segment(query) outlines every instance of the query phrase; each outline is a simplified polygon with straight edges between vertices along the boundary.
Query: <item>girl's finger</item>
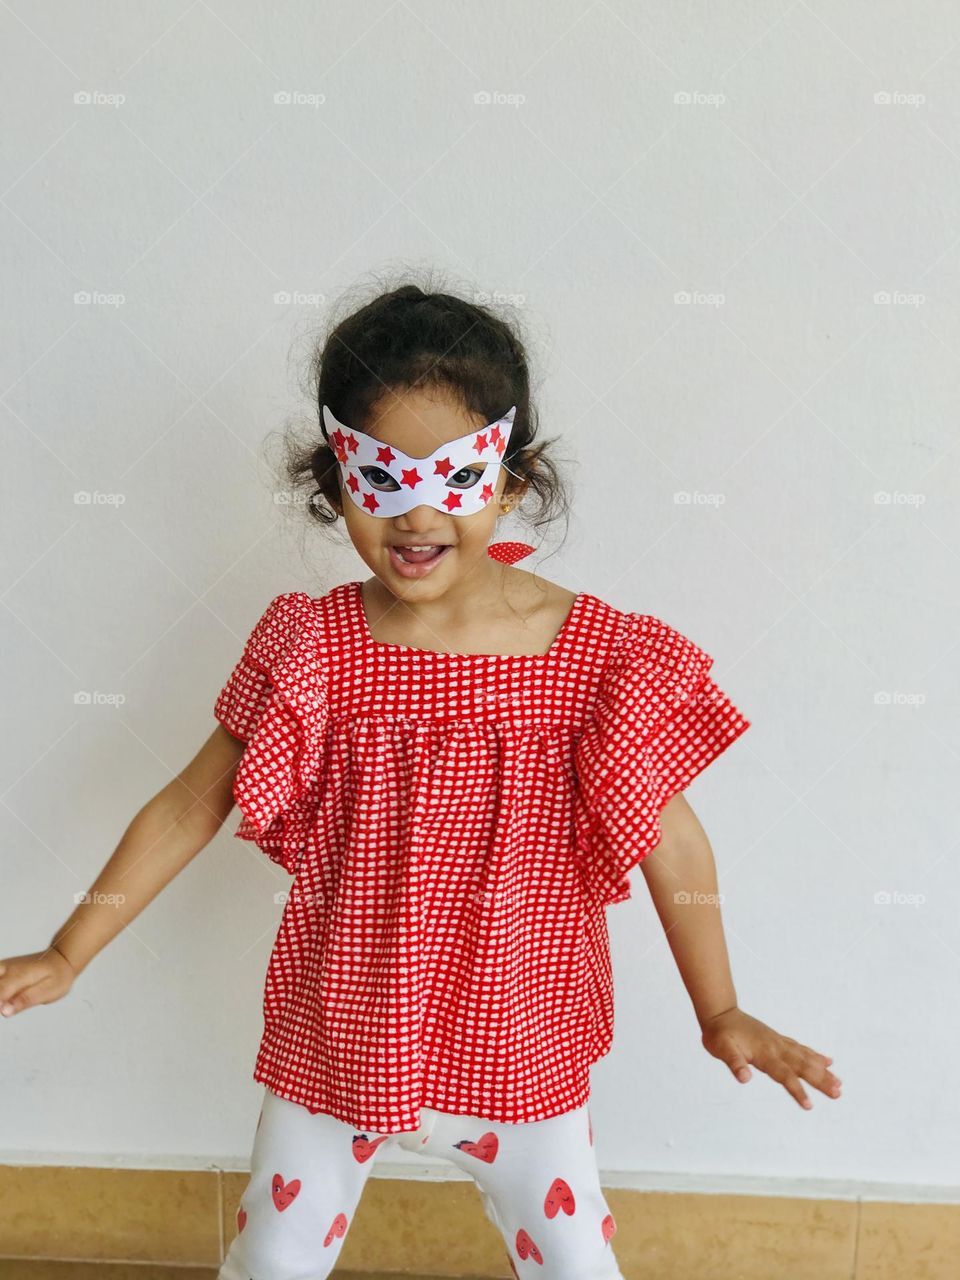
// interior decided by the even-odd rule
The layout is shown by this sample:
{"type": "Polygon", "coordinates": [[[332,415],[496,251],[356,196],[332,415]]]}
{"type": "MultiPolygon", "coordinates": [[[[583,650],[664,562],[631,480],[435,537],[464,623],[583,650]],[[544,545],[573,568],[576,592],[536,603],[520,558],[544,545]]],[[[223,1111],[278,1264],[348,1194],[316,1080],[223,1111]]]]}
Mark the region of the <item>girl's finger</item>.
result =
{"type": "Polygon", "coordinates": [[[809,1061],[800,1073],[807,1082],[828,1096],[839,1097],[842,1083],[840,1079],[831,1072],[825,1068],[821,1068],[816,1061],[809,1061]]]}
{"type": "Polygon", "coordinates": [[[734,1041],[724,1046],[723,1059],[735,1078],[741,1082],[745,1082],[752,1078],[749,1064],[745,1056],[734,1041]]]}
{"type": "Polygon", "coordinates": [[[7,987],[0,995],[0,1012],[5,1016],[10,1016],[19,1009],[19,1000],[26,987],[21,983],[11,983],[3,984],[7,987]]]}
{"type": "Polygon", "coordinates": [[[755,1057],[755,1063],[774,1080],[782,1085],[804,1109],[811,1109],[812,1105],[805,1091],[794,1066],[786,1055],[774,1052],[769,1057],[768,1064],[755,1057]]]}
{"type": "Polygon", "coordinates": [[[818,1059],[827,1063],[833,1059],[828,1059],[818,1052],[814,1050],[809,1046],[803,1043],[795,1042],[791,1047],[806,1056],[818,1059]]]}
{"type": "Polygon", "coordinates": [[[784,1058],[794,1072],[816,1088],[828,1096],[839,1097],[841,1080],[828,1070],[828,1065],[832,1060],[804,1045],[791,1046],[784,1058]]]}
{"type": "Polygon", "coordinates": [[[41,1003],[38,997],[42,983],[34,983],[29,986],[21,988],[16,995],[10,996],[0,1004],[0,1014],[6,1017],[11,1017],[25,1009],[41,1003]]]}
{"type": "Polygon", "coordinates": [[[805,1109],[812,1109],[812,1103],[803,1087],[799,1077],[790,1075],[782,1082],[788,1091],[798,1102],[805,1109]]]}
{"type": "Polygon", "coordinates": [[[735,1075],[743,1070],[748,1069],[749,1065],[742,1052],[734,1048],[729,1053],[726,1058],[727,1065],[735,1075]]]}

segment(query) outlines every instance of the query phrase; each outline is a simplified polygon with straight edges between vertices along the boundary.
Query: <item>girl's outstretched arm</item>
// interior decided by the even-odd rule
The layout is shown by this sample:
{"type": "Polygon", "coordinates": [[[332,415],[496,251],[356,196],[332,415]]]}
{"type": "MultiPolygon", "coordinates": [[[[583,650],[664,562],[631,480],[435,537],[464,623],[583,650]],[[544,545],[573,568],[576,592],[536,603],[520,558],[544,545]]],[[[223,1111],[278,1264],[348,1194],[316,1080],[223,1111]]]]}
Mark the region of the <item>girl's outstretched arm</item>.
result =
{"type": "Polygon", "coordinates": [[[772,1077],[805,1109],[813,1107],[800,1081],[804,1080],[830,1097],[840,1097],[840,1081],[828,1068],[833,1060],[780,1033],[741,1010],[737,1004],[721,918],[715,860],[707,836],[682,792],[671,799],[659,816],[663,835],[655,849],[639,863],[682,979],[692,1001],[702,1034],[701,1041],[708,1052],[726,1063],[737,1080],[744,1084],[751,1079],[751,1064],[772,1077]]]}
{"type": "Polygon", "coordinates": [[[45,950],[0,960],[0,1014],[8,1016],[35,1005],[50,1003],[68,993],[74,980],[100,950],[133,920],[215,835],[233,807],[233,777],[246,746],[219,724],[192,761],[137,813],[84,899],[56,932],[45,950]]]}

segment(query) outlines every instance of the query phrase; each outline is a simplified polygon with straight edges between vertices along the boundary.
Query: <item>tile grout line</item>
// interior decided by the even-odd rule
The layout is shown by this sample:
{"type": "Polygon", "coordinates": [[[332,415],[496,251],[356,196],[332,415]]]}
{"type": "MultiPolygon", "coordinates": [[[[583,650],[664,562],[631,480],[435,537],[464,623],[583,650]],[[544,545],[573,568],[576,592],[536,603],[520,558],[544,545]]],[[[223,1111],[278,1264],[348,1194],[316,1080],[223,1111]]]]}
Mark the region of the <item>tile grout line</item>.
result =
{"type": "Polygon", "coordinates": [[[852,1263],[850,1275],[850,1280],[857,1280],[857,1276],[859,1261],[859,1250],[860,1236],[862,1225],[862,1216],[863,1198],[859,1194],[856,1199],[856,1207],[854,1221],[855,1225],[852,1263]]]}
{"type": "Polygon", "coordinates": [[[217,1232],[219,1263],[218,1271],[225,1260],[224,1241],[224,1198],[223,1171],[219,1166],[215,1166],[217,1179],[217,1232]]]}

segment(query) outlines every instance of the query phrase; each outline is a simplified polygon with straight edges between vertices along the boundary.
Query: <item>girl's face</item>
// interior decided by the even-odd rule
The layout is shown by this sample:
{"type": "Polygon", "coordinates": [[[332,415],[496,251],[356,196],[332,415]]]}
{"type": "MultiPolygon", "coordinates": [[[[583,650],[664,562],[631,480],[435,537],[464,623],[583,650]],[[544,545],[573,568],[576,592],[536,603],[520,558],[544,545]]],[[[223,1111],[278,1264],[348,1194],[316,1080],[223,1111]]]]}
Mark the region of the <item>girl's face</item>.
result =
{"type": "MultiPolygon", "coordinates": [[[[341,511],[355,549],[374,574],[394,595],[436,598],[471,573],[485,573],[495,564],[487,554],[509,473],[501,464],[493,498],[476,514],[455,516],[423,503],[398,516],[375,516],[362,509],[344,493],[341,473],[341,511]],[[439,559],[415,567],[403,564],[396,549],[398,545],[443,546],[439,559]]],[[[373,408],[370,421],[363,426],[365,433],[411,456],[421,458],[485,425],[480,417],[468,414],[461,405],[438,391],[413,391],[390,393],[373,408]]],[[[448,487],[470,489],[477,481],[477,474],[466,469],[449,476],[448,487]]],[[[368,483],[393,488],[394,482],[385,474],[367,473],[368,483]]]]}

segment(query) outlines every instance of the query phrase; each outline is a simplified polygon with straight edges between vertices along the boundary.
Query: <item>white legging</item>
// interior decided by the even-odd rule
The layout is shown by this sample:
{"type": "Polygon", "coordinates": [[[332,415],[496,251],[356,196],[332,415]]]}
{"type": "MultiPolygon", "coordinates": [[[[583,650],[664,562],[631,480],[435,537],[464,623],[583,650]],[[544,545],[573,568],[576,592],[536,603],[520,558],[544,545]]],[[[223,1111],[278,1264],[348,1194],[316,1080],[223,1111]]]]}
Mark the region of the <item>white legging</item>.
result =
{"type": "Polygon", "coordinates": [[[610,1241],[616,1227],[600,1185],[587,1106],[541,1121],[513,1125],[421,1108],[421,1128],[403,1133],[383,1135],[358,1129],[326,1114],[312,1114],[305,1108],[266,1090],[251,1155],[251,1173],[237,1213],[237,1231],[217,1280],[323,1280],[333,1270],[368,1176],[379,1152],[392,1147],[446,1159],[470,1174],[476,1181],[486,1215],[501,1232],[515,1276],[542,1280],[623,1280],[610,1241]]]}

